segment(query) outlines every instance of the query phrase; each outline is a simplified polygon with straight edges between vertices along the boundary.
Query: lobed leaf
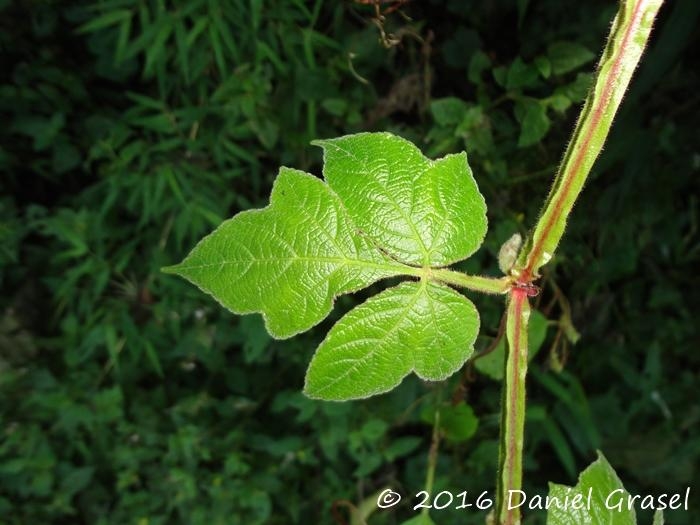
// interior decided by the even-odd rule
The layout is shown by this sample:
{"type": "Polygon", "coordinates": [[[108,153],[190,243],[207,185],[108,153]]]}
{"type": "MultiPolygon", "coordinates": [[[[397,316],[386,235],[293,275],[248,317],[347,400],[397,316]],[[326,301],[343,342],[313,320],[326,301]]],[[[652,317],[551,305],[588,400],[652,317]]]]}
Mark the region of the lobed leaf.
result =
{"type": "Polygon", "coordinates": [[[412,269],[386,258],[362,236],[358,235],[338,198],[321,180],[303,172],[283,167],[273,187],[269,206],[260,210],[245,211],[228,220],[198,244],[182,263],[165,269],[187,279],[219,301],[223,306],[236,313],[262,312],[267,329],[274,337],[285,338],[309,329],[327,316],[336,296],[363,288],[379,279],[408,272],[412,269]]]}
{"type": "Polygon", "coordinates": [[[599,451],[598,459],[581,473],[577,485],[573,488],[558,484],[550,483],[549,498],[557,498],[562,505],[550,504],[547,516],[547,525],[579,525],[583,524],[598,525],[636,525],[636,518],[634,508],[629,509],[625,504],[621,509],[609,509],[606,505],[606,499],[616,491],[622,491],[619,497],[624,498],[626,502],[629,495],[624,489],[623,485],[612,467],[599,451]],[[570,503],[578,496],[584,505],[570,503]],[[563,505],[566,501],[570,502],[568,506],[563,505]]]}
{"type": "Polygon", "coordinates": [[[433,381],[443,380],[460,368],[471,355],[479,327],[479,318],[476,308],[469,300],[447,286],[427,281],[402,283],[371,298],[348,313],[332,328],[312,359],[306,377],[305,392],[309,397],[330,400],[343,400],[363,398],[388,391],[397,386],[406,375],[413,371],[423,379],[433,381]]]}
{"type": "Polygon", "coordinates": [[[324,177],[329,185],[340,197],[355,223],[380,246],[404,263],[427,266],[441,266],[453,263],[471,255],[482,243],[487,229],[486,206],[474,179],[465,152],[433,161],[423,156],[419,149],[408,141],[388,133],[361,133],[333,139],[313,142],[324,148],[324,177]]]}
{"type": "MultiPolygon", "coordinates": [[[[486,231],[486,207],[463,153],[433,161],[427,158],[410,142],[386,133],[365,133],[317,142],[325,149],[324,182],[303,172],[283,167],[273,187],[269,207],[243,212],[228,220],[198,244],[182,263],[164,270],[185,277],[235,313],[261,312],[270,335],[283,339],[310,328],[327,316],[337,295],[359,290],[382,278],[400,275],[420,277],[420,282],[406,282],[384,292],[352,310],[333,327],[317,351],[307,372],[306,393],[311,397],[340,400],[365,397],[392,389],[412,370],[425,380],[440,381],[458,370],[471,355],[479,324],[478,312],[469,300],[437,280],[462,274],[429,267],[445,265],[467,257],[481,245],[486,231]]],[[[473,285],[480,278],[464,278],[473,285]]]]}

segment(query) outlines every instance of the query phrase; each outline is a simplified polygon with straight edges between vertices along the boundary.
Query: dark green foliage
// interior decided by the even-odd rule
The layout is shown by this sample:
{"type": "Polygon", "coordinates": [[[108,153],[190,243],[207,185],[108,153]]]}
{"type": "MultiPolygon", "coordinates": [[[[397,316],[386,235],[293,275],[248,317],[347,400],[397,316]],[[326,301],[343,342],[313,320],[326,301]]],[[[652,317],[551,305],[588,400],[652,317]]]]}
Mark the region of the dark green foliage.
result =
{"type": "MultiPolygon", "coordinates": [[[[355,131],[387,129],[416,141],[430,158],[465,149],[489,207],[490,228],[484,248],[466,263],[467,271],[497,274],[496,254],[502,242],[533,224],[570,132],[614,8],[612,2],[413,1],[384,21],[388,50],[381,42],[372,7],[352,3],[291,0],[171,3],[125,0],[98,2],[1,2],[0,144],[0,415],[0,523],[277,524],[334,523],[330,508],[335,500],[360,501],[386,485],[408,496],[422,489],[431,431],[429,420],[437,399],[466,399],[479,422],[450,421],[457,439],[442,440],[434,491],[494,490],[499,384],[472,372],[439,387],[408,379],[397,391],[370,401],[339,405],[308,400],[299,393],[311,353],[333,320],[371,292],[339,301],[332,318],[310,334],[285,342],[270,341],[258,316],[235,318],[179,279],[159,273],[226,217],[263,202],[280,164],[319,172],[320,155],[308,142],[355,131]]],[[[699,446],[698,268],[697,127],[697,2],[669,1],[605,152],[577,206],[558,258],[544,276],[538,308],[551,322],[530,381],[525,473],[528,492],[545,494],[549,480],[570,484],[601,448],[632,494],[680,490],[697,477],[699,446]]],[[[492,344],[503,308],[500,299],[476,296],[485,331],[476,351],[492,344]]],[[[391,524],[414,515],[407,505],[373,514],[369,523],[391,524]]],[[[435,523],[484,523],[482,514],[439,512],[435,523]]],[[[693,523],[693,513],[668,514],[667,524],[693,523]]],[[[456,420],[462,411],[442,407],[456,420]]]]}

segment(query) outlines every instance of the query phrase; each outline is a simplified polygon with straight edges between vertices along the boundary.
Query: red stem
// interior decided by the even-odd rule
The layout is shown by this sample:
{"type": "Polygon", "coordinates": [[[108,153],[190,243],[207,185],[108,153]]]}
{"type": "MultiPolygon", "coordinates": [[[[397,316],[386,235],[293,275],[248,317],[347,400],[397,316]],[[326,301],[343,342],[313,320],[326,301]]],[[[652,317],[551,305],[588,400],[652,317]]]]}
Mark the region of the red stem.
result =
{"type": "MultiPolygon", "coordinates": [[[[514,335],[513,339],[510,343],[509,353],[512,357],[511,376],[505,379],[509,382],[510,392],[507,401],[510,408],[507,415],[506,436],[507,449],[504,460],[504,468],[507,473],[505,490],[521,488],[522,478],[522,443],[524,419],[521,412],[521,406],[524,402],[524,385],[522,384],[525,379],[521,369],[521,359],[527,359],[527,348],[522,347],[521,331],[528,328],[522,326],[523,305],[528,299],[528,289],[515,287],[511,291],[511,301],[513,301],[513,308],[512,313],[514,321],[513,331],[514,335]]],[[[520,507],[510,508],[507,501],[501,501],[504,511],[502,525],[515,525],[520,523],[520,507]]]]}
{"type": "MultiPolygon", "coordinates": [[[[627,25],[620,50],[612,66],[608,80],[603,89],[601,96],[597,98],[598,104],[593,110],[590,123],[586,130],[586,134],[581,142],[581,146],[575,154],[573,162],[564,166],[565,171],[563,175],[562,191],[558,193],[553,212],[548,218],[541,234],[530,251],[526,266],[522,272],[518,281],[522,283],[531,282],[534,269],[542,254],[544,242],[548,239],[552,227],[561,220],[562,211],[573,183],[575,181],[588,152],[591,141],[606,110],[621,69],[623,60],[626,56],[625,49],[628,45],[630,39],[638,27],[637,19],[641,16],[643,2],[638,2],[633,12],[631,23],[627,25]]],[[[572,144],[578,141],[573,140],[572,144]]]]}

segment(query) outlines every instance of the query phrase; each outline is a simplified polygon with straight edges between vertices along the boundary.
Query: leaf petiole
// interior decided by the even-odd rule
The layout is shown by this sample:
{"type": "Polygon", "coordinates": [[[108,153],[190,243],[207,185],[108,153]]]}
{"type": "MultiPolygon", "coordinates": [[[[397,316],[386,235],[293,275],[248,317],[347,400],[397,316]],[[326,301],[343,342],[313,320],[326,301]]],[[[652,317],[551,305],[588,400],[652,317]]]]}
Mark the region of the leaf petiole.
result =
{"type": "Polygon", "coordinates": [[[512,279],[508,277],[495,278],[482,276],[469,275],[457,271],[446,269],[429,269],[431,277],[447,284],[485,293],[496,294],[505,294],[512,288],[512,279]]]}

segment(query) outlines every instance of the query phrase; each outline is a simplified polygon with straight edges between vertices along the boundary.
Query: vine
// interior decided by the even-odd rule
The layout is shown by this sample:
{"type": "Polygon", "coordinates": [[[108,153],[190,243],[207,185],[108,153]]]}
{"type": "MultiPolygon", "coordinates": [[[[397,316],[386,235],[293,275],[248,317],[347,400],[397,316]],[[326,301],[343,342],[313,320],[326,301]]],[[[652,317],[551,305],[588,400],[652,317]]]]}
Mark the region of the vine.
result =
{"type": "MultiPolygon", "coordinates": [[[[502,406],[500,460],[495,518],[500,525],[520,524],[520,505],[508,505],[509,495],[521,491],[528,355],[529,298],[537,294],[538,271],[553,258],[572,208],[607,137],[612,121],[646,44],[662,0],[626,0],[621,3],[598,67],[597,77],[584,106],[539,220],[518,254],[519,238],[513,238],[503,249],[498,263],[507,276],[499,278],[469,275],[453,270],[448,266],[471,256],[481,246],[487,229],[486,206],[464,153],[428,160],[414,144],[388,133],[363,133],[314,142],[324,150],[324,181],[298,170],[282,167],[272,190],[269,207],[243,212],[222,224],[196,246],[182,263],[165,269],[189,280],[236,314],[261,312],[271,336],[284,339],[315,326],[329,314],[337,296],[359,290],[388,277],[405,277],[404,281],[375,295],[346,314],[329,330],[310,363],[303,391],[312,398],[340,401],[367,397],[392,390],[411,372],[430,382],[444,380],[470,360],[480,323],[478,312],[470,300],[451,287],[508,296],[505,326],[508,345],[502,406]]],[[[426,488],[433,483],[440,417],[436,415],[426,488]]],[[[593,474],[617,479],[608,464],[601,459],[591,467],[593,474]]]]}

